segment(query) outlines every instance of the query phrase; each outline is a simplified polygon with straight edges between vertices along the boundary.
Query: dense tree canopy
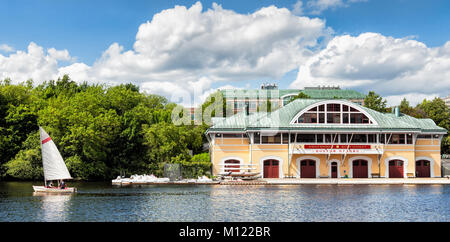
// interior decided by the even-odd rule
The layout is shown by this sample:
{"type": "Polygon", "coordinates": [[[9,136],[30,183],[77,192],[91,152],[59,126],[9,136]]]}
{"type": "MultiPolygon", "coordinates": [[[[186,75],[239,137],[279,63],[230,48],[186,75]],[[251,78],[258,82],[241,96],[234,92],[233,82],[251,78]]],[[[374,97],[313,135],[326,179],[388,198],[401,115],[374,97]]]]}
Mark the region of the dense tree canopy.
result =
{"type": "Polygon", "coordinates": [[[83,179],[109,179],[119,174],[150,173],[160,174],[164,163],[169,162],[191,162],[191,155],[203,152],[204,133],[207,126],[180,125],[176,126],[171,123],[172,110],[178,105],[169,102],[162,96],[141,94],[138,87],[131,84],[108,87],[101,85],[76,84],[67,75],[55,81],[49,81],[34,87],[31,81],[17,85],[12,85],[9,79],[0,82],[0,175],[4,178],[31,179],[39,179],[43,177],[38,127],[42,126],[50,135],[60,151],[73,177],[83,179]],[[181,155],[178,160],[173,160],[177,155],[181,155]]]}
{"type": "Polygon", "coordinates": [[[383,99],[380,95],[372,91],[370,91],[368,95],[365,97],[364,102],[364,106],[373,110],[375,110],[381,112],[385,112],[387,111],[386,106],[387,101],[383,99]]]}

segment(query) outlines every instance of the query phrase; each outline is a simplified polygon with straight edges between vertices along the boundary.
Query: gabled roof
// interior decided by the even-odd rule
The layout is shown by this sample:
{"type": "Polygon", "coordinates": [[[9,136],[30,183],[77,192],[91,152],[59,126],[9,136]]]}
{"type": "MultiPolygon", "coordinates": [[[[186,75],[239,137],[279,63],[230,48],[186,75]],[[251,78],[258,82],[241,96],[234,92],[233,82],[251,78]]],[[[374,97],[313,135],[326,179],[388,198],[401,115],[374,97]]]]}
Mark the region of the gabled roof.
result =
{"type": "Polygon", "coordinates": [[[403,114],[398,117],[394,114],[388,113],[381,113],[346,100],[329,100],[325,101],[321,99],[297,99],[287,105],[276,110],[270,113],[262,112],[253,113],[247,116],[244,111],[237,114],[219,121],[214,124],[208,131],[218,131],[233,130],[237,131],[254,130],[268,130],[272,129],[289,130],[301,130],[305,131],[324,130],[357,131],[406,131],[433,132],[446,133],[446,129],[440,127],[435,124],[433,120],[429,119],[419,119],[403,114]],[[322,103],[323,102],[340,102],[356,108],[366,113],[374,119],[374,124],[292,124],[291,122],[298,113],[314,104],[322,103]]]}

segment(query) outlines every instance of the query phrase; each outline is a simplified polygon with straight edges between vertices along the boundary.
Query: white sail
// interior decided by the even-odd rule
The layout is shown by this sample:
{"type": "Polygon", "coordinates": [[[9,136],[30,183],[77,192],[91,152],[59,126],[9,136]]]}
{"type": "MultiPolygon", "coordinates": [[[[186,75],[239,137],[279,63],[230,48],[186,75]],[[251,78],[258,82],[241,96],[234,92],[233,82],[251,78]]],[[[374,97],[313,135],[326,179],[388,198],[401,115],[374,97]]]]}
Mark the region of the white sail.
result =
{"type": "Polygon", "coordinates": [[[72,179],[68,170],[60,153],[51,138],[42,127],[39,127],[40,133],[41,148],[42,152],[43,167],[45,180],[53,180],[68,179],[72,179]]]}

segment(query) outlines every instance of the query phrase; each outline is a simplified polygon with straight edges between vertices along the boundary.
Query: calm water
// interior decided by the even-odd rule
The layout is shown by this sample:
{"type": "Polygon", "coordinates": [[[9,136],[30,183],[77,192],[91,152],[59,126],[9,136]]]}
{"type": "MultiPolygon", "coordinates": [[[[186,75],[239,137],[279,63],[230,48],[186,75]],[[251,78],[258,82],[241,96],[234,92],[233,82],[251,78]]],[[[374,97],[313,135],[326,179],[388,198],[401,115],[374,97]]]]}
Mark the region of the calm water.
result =
{"type": "Polygon", "coordinates": [[[347,185],[343,186],[329,185],[273,186],[149,186],[121,187],[113,186],[108,183],[70,183],[80,190],[76,195],[33,195],[32,184],[39,185],[39,183],[23,182],[0,182],[0,221],[450,221],[450,185],[347,185]]]}

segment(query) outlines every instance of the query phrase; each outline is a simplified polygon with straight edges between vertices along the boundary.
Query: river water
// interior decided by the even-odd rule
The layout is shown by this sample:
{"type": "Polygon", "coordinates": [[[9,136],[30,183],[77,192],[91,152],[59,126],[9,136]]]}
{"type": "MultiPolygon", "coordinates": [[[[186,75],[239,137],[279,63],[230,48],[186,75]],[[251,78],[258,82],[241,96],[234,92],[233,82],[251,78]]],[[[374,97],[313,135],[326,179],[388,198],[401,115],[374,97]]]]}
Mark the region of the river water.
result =
{"type": "Polygon", "coordinates": [[[153,186],[147,185],[126,187],[114,186],[109,183],[89,182],[68,183],[78,188],[78,193],[71,195],[40,195],[33,193],[32,185],[42,185],[37,182],[0,182],[0,221],[170,221],[174,222],[185,221],[205,222],[222,221],[328,221],[450,221],[450,185],[302,185],[280,186],[253,186],[163,185],[153,186]]]}

